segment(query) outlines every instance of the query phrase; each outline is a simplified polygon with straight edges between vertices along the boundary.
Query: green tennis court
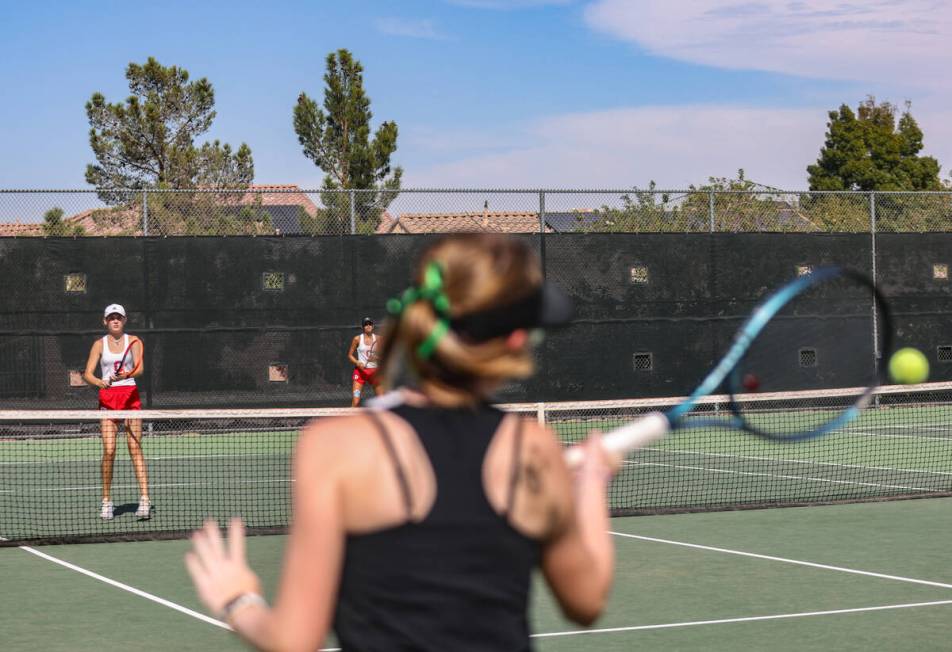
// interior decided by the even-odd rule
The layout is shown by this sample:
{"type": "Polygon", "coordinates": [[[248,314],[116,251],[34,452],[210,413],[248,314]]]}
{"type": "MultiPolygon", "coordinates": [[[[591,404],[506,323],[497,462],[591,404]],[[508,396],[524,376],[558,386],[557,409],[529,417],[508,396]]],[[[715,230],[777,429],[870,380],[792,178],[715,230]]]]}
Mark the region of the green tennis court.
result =
{"type": "MultiPolygon", "coordinates": [[[[778,444],[724,429],[697,428],[681,431],[631,456],[611,487],[611,503],[616,514],[654,514],[613,519],[618,561],[615,591],[607,613],[593,629],[582,629],[562,619],[542,586],[534,594],[532,618],[539,650],[606,650],[649,649],[714,650],[762,649],[789,650],[947,649],[952,601],[952,497],[952,431],[952,410],[947,383],[928,391],[887,396],[863,417],[830,436],[800,443],[778,444]],[[815,506],[774,509],[751,508],[809,503],[815,506]]],[[[119,444],[113,494],[118,510],[113,522],[98,519],[100,443],[95,419],[38,421],[0,426],[0,533],[9,547],[0,547],[0,568],[6,589],[0,598],[0,626],[7,649],[75,650],[80,649],[245,649],[227,630],[201,612],[181,562],[187,544],[183,540],[120,542],[124,539],[172,538],[198,526],[204,517],[239,514],[260,533],[288,526],[289,456],[301,425],[315,414],[290,417],[263,410],[256,416],[187,415],[155,412],[144,444],[156,510],[153,519],[140,522],[133,513],[138,492],[124,444],[119,444]],[[110,540],[114,542],[55,546],[33,545],[57,539],[110,540]],[[33,547],[9,546],[15,540],[33,547]]],[[[541,417],[569,443],[595,428],[609,430],[658,405],[631,401],[614,404],[524,404],[507,408],[541,417]]],[[[284,535],[252,537],[248,549],[253,564],[272,593],[279,575],[284,535]]],[[[775,420],[814,418],[829,409],[797,395],[757,414],[775,420]]]]}
{"type": "MultiPolygon", "coordinates": [[[[618,558],[616,584],[608,611],[595,627],[584,630],[562,619],[541,586],[535,593],[532,615],[537,647],[543,651],[658,649],[699,650],[791,650],[948,649],[952,618],[952,567],[949,544],[952,533],[952,498],[787,509],[619,518],[612,521],[618,558]]],[[[0,598],[0,629],[4,634],[4,649],[85,650],[245,650],[230,633],[205,619],[182,566],[185,541],[139,542],[0,549],[0,572],[5,582],[0,598]]],[[[248,554],[271,594],[280,568],[283,535],[251,538],[248,554]]]]}

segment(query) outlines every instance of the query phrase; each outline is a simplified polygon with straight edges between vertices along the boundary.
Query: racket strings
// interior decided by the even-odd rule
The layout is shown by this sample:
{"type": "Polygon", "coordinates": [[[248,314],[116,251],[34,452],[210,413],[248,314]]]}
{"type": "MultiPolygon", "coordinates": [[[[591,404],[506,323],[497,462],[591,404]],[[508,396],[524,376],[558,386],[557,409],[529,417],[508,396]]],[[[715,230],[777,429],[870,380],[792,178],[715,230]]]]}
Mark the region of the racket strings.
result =
{"type": "Polygon", "coordinates": [[[792,299],[760,332],[727,380],[728,389],[734,397],[733,410],[744,422],[746,427],[761,434],[783,438],[795,438],[836,426],[853,407],[861,407],[869,389],[879,384],[881,378],[880,361],[886,347],[890,326],[886,320],[888,312],[865,283],[849,278],[837,277],[820,283],[792,299]],[[764,400],[770,393],[803,391],[817,387],[855,389],[845,393],[785,399],[782,403],[764,400]]]}

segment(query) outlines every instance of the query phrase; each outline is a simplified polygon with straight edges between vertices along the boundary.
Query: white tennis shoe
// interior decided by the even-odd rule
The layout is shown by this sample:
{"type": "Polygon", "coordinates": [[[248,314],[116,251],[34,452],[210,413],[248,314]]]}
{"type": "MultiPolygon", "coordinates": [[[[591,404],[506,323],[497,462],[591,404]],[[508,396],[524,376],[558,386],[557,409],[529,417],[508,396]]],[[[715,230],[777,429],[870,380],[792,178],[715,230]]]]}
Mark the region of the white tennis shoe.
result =
{"type": "Polygon", "coordinates": [[[151,516],[151,502],[149,498],[142,496],[139,501],[138,506],[136,513],[136,516],[141,519],[149,519],[151,516]]]}
{"type": "Polygon", "coordinates": [[[112,501],[107,499],[103,499],[101,505],[100,518],[104,520],[112,520],[114,517],[114,505],[112,501]]]}

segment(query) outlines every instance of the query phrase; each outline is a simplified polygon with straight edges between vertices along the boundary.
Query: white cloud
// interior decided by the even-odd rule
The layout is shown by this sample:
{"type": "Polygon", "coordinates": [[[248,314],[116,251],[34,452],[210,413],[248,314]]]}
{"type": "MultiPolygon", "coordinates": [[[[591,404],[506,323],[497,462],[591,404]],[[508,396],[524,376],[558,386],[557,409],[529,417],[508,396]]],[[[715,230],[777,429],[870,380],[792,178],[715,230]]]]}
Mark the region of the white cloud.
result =
{"type": "Polygon", "coordinates": [[[490,187],[619,188],[647,185],[651,179],[664,187],[681,188],[704,181],[710,176],[731,176],[744,167],[750,178],[767,185],[797,187],[805,186],[805,166],[815,159],[824,134],[824,113],[812,110],[777,110],[725,107],[675,106],[671,107],[643,107],[558,116],[545,119],[529,128],[532,144],[489,155],[465,156],[452,163],[418,171],[408,170],[407,186],[444,187],[490,187]]]}
{"type": "MultiPolygon", "coordinates": [[[[815,161],[825,136],[826,109],[780,109],[698,105],[694,106],[653,106],[557,116],[543,119],[525,129],[522,144],[489,153],[472,151],[463,139],[459,156],[447,164],[408,168],[404,187],[525,188],[609,188],[644,187],[653,179],[662,187],[681,188],[705,182],[709,176],[732,176],[743,167],[749,179],[770,186],[788,189],[807,188],[806,166],[815,161]]],[[[928,113],[918,116],[926,136],[926,153],[937,155],[940,161],[952,161],[952,115],[941,113],[928,113]]],[[[486,142],[500,143],[499,133],[486,133],[486,142]]],[[[448,134],[445,142],[452,142],[453,136],[448,134]]]]}
{"type": "Polygon", "coordinates": [[[884,82],[942,91],[952,90],[952,82],[946,71],[952,50],[952,4],[935,0],[758,0],[745,2],[737,0],[639,0],[597,0],[585,9],[585,21],[594,29],[634,43],[651,53],[684,61],[732,69],[755,69],[818,78],[884,82]]]}
{"type": "Polygon", "coordinates": [[[431,40],[445,40],[449,38],[438,30],[435,21],[428,19],[410,19],[391,17],[383,17],[375,20],[375,26],[378,31],[388,35],[431,40]]]}

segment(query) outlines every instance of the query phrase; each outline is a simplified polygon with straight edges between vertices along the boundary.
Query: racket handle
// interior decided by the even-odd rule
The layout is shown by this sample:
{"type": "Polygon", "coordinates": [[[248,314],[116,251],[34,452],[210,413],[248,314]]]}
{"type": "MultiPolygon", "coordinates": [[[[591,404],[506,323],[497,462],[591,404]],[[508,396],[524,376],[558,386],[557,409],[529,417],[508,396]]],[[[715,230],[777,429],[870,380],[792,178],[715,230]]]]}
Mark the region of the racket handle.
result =
{"type": "MultiPolygon", "coordinates": [[[[670,430],[670,423],[667,417],[661,412],[651,412],[635,421],[604,434],[602,438],[602,444],[606,451],[623,456],[632,451],[643,447],[665,436],[670,430]]],[[[583,461],[584,456],[580,446],[572,446],[565,451],[566,462],[571,469],[577,466],[583,461]]]]}

